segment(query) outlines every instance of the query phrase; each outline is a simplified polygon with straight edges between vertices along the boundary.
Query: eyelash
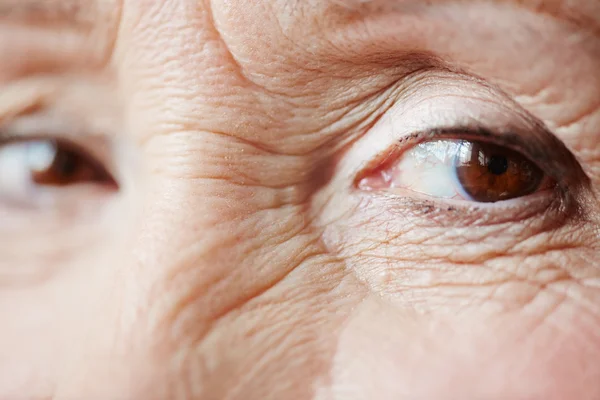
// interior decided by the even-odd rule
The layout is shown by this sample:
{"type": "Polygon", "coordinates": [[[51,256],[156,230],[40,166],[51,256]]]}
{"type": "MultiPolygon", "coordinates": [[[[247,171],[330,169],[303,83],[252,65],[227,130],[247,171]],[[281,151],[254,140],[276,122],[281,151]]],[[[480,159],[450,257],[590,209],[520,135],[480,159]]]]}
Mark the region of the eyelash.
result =
{"type": "Polygon", "coordinates": [[[506,132],[496,132],[487,128],[472,126],[457,126],[453,127],[444,127],[423,131],[413,133],[404,137],[397,141],[392,147],[373,159],[357,176],[355,182],[355,186],[371,172],[401,158],[404,153],[418,145],[426,142],[438,140],[453,140],[476,141],[483,142],[502,147],[520,154],[527,158],[551,178],[556,181],[558,187],[567,189],[572,180],[570,179],[564,179],[565,174],[553,174],[548,166],[538,163],[535,159],[548,158],[539,154],[533,155],[526,149],[521,135],[518,134],[511,130],[506,132]]]}

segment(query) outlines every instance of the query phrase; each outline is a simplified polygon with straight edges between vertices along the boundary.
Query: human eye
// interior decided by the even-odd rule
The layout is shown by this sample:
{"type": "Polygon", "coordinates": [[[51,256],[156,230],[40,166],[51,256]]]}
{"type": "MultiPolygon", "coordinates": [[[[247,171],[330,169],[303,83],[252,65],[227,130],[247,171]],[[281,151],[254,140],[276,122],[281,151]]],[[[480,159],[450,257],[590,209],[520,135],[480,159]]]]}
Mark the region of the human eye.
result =
{"type": "Polygon", "coordinates": [[[531,160],[518,152],[501,146],[475,140],[451,139],[440,139],[420,143],[408,150],[397,160],[381,168],[361,181],[359,185],[366,189],[374,188],[396,190],[406,190],[436,198],[450,199],[482,203],[492,203],[524,197],[553,187],[557,184],[531,160]]]}
{"type": "MultiPolygon", "coordinates": [[[[363,154],[372,152],[371,159],[363,164],[354,182],[359,191],[394,196],[402,201],[385,205],[395,209],[409,206],[406,199],[417,208],[425,203],[432,204],[439,209],[458,207],[478,207],[489,215],[517,219],[518,210],[540,212],[551,204],[557,205],[556,210],[571,210],[576,201],[589,187],[589,179],[574,155],[545,125],[504,94],[475,79],[463,80],[462,75],[432,72],[412,83],[412,87],[367,134],[360,146],[363,154]],[[508,207],[515,213],[505,212],[508,207]]],[[[360,155],[351,153],[350,159],[356,160],[360,155]]]]}
{"type": "Polygon", "coordinates": [[[11,138],[0,142],[0,201],[5,205],[22,206],[26,205],[30,206],[59,201],[64,192],[77,187],[93,186],[97,188],[112,189],[117,184],[100,162],[80,147],[64,139],[56,138],[37,138],[33,139],[11,138]]]}
{"type": "Polygon", "coordinates": [[[83,214],[97,213],[99,205],[105,203],[109,196],[117,192],[119,187],[112,167],[110,139],[105,135],[88,130],[84,122],[76,122],[55,111],[38,110],[34,113],[19,115],[4,121],[0,128],[0,213],[7,216],[6,220],[17,220],[16,226],[25,229],[33,219],[39,224],[65,227],[65,223],[76,223],[83,214]]]}

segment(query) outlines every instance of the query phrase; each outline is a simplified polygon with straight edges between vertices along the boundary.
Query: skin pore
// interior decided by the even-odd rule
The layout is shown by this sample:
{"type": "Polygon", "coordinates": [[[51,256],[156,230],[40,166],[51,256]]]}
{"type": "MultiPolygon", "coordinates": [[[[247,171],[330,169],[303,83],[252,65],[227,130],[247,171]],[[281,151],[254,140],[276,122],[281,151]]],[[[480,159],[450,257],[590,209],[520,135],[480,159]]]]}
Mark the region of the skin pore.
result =
{"type": "Polygon", "coordinates": [[[600,3],[596,0],[445,0],[0,0],[0,399],[108,400],[135,399],[600,399],[600,145],[600,3]],[[531,195],[481,204],[459,195],[444,198],[434,193],[452,172],[445,163],[418,164],[415,146],[437,140],[472,140],[503,146],[532,162],[544,173],[543,185],[531,195]],[[28,179],[32,165],[44,169],[43,156],[66,148],[69,163],[51,171],[75,178],[69,185],[28,179]],[[383,180],[376,178],[394,165],[409,165],[437,182],[413,179],[400,167],[383,180]]]}

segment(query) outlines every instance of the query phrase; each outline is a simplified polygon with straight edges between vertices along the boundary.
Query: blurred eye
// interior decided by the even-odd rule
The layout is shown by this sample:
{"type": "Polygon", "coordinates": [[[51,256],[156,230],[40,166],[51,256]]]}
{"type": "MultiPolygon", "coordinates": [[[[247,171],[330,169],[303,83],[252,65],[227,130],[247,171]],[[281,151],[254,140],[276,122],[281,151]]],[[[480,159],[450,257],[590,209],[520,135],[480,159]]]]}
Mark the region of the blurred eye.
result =
{"type": "Polygon", "coordinates": [[[75,185],[92,184],[106,186],[114,186],[115,182],[99,162],[74,146],[62,141],[41,139],[40,140],[10,141],[0,145],[0,199],[5,199],[17,202],[30,202],[33,196],[43,189],[62,188],[75,185]]]}
{"type": "Polygon", "coordinates": [[[458,199],[476,202],[489,203],[527,196],[550,186],[552,182],[534,163],[518,153],[509,149],[483,142],[462,140],[436,140],[419,144],[404,153],[398,161],[363,179],[359,185],[367,189],[405,189],[434,197],[450,199],[458,199]]]}

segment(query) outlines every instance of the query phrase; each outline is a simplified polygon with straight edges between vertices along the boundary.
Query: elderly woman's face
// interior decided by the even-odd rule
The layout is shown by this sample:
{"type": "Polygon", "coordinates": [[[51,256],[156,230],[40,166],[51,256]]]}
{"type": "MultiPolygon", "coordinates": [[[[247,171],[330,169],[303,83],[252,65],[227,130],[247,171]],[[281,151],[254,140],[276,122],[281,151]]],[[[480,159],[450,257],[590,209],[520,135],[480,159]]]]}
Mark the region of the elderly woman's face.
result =
{"type": "Polygon", "coordinates": [[[441,1],[399,0],[0,0],[0,399],[232,399],[599,399],[600,393],[600,4],[597,0],[441,1]]]}

